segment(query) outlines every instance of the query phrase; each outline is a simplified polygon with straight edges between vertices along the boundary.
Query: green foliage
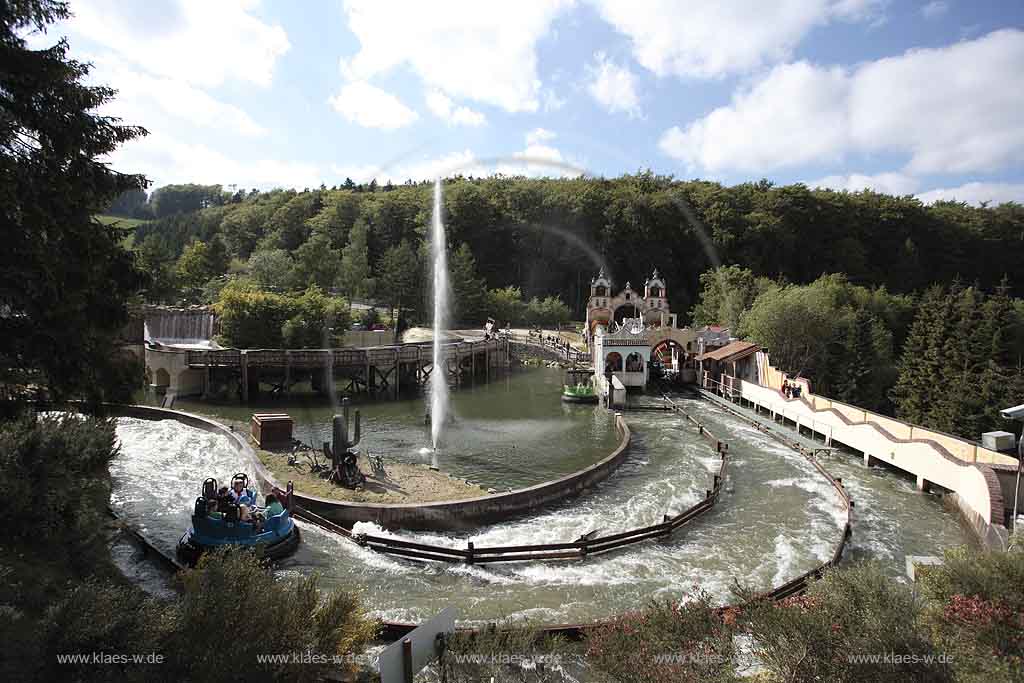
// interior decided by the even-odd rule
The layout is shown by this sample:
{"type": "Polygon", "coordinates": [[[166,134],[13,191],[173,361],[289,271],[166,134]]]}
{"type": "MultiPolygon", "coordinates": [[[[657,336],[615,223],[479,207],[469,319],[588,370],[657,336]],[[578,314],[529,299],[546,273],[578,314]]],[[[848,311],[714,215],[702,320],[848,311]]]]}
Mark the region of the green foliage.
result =
{"type": "Polygon", "coordinates": [[[586,646],[587,660],[595,670],[596,680],[605,681],[647,683],[672,682],[735,681],[734,637],[736,632],[733,612],[729,611],[719,614],[714,611],[710,596],[702,592],[685,604],[654,602],[640,612],[621,616],[588,632],[586,646]]]}
{"type": "Polygon", "coordinates": [[[150,212],[157,218],[163,218],[178,213],[192,212],[204,208],[222,204],[225,198],[220,185],[179,184],[163,186],[154,191],[149,201],[150,212]]]}
{"type": "Polygon", "coordinates": [[[102,526],[102,515],[110,494],[107,466],[117,453],[113,421],[70,415],[42,415],[37,418],[29,416],[0,424],[0,481],[5,482],[5,493],[0,498],[0,515],[5,521],[4,532],[7,537],[20,542],[35,542],[55,544],[72,555],[83,553],[91,557],[90,551],[102,526]]]}
{"type": "Polygon", "coordinates": [[[224,274],[228,268],[229,257],[223,244],[219,238],[215,238],[209,243],[195,241],[186,248],[178,260],[176,270],[177,281],[183,289],[187,299],[192,302],[198,302],[201,298],[202,291],[207,282],[213,278],[224,274]]]}
{"type": "Polygon", "coordinates": [[[270,249],[254,252],[248,262],[249,273],[255,282],[261,287],[276,290],[283,290],[291,288],[294,263],[288,252],[282,249],[270,249]]]}
{"type": "Polygon", "coordinates": [[[483,279],[477,277],[476,263],[468,244],[464,243],[450,255],[449,268],[452,298],[452,307],[451,318],[453,322],[462,322],[473,327],[478,327],[482,325],[487,316],[486,305],[486,291],[483,279]]]}
{"type": "Polygon", "coordinates": [[[1024,589],[1024,552],[1017,548],[1008,552],[976,551],[965,548],[946,550],[943,564],[921,570],[920,586],[925,596],[931,600],[925,613],[926,626],[938,649],[952,654],[958,680],[982,683],[1024,679],[1024,589]]]}
{"type": "Polygon", "coordinates": [[[319,288],[312,286],[299,295],[267,292],[250,283],[235,280],[224,287],[214,309],[220,317],[221,341],[227,345],[243,348],[326,348],[340,346],[343,335],[350,325],[349,306],[345,299],[325,295],[319,288]]]}
{"type": "Polygon", "coordinates": [[[523,301],[521,288],[510,286],[504,288],[491,290],[487,292],[488,306],[492,316],[502,327],[510,322],[514,324],[524,324],[526,319],[526,305],[523,301]]]}
{"type": "Polygon", "coordinates": [[[176,264],[173,252],[159,236],[150,233],[142,242],[137,244],[135,252],[137,268],[149,276],[149,283],[145,292],[147,300],[154,303],[168,303],[173,301],[178,291],[176,264]]]}
{"type": "Polygon", "coordinates": [[[885,392],[894,380],[892,355],[893,337],[885,320],[892,320],[894,325],[899,325],[910,305],[903,297],[890,295],[882,288],[871,289],[851,284],[843,275],[827,275],[808,285],[772,285],[758,296],[751,307],[741,316],[740,333],[769,349],[773,364],[793,374],[811,378],[816,392],[874,410],[885,408],[885,392]]]}
{"type": "Polygon", "coordinates": [[[701,294],[699,300],[690,313],[694,325],[721,325],[734,332],[738,330],[741,317],[746,310],[750,308],[757,297],[769,289],[773,285],[769,279],[755,276],[751,270],[734,265],[720,267],[706,272],[700,275],[701,294]]]}
{"type": "Polygon", "coordinates": [[[351,325],[348,301],[339,297],[329,297],[314,284],[299,296],[290,299],[291,315],[282,326],[281,331],[283,345],[288,348],[330,348],[340,346],[345,332],[351,325]]]}
{"type": "Polygon", "coordinates": [[[350,298],[365,298],[373,289],[373,283],[370,277],[370,273],[368,245],[368,227],[365,221],[359,221],[347,231],[348,242],[341,251],[341,263],[338,281],[343,293],[350,298]]]}
{"type": "Polygon", "coordinates": [[[385,252],[378,267],[377,288],[377,297],[385,302],[393,309],[400,309],[404,307],[416,307],[425,295],[420,289],[421,279],[421,264],[416,252],[409,240],[404,240],[385,252]]]}
{"type": "MultiPolygon", "coordinates": [[[[872,192],[843,193],[758,182],[727,187],[707,181],[682,181],[645,172],[612,179],[449,178],[445,183],[445,223],[451,245],[466,243],[489,290],[519,285],[527,298],[552,294],[568,303],[575,316],[581,314],[596,259],[604,258],[615,280],[637,279],[657,266],[668,281],[674,311],[692,310],[701,322],[730,319],[763,289],[766,278],[807,285],[826,273],[846,273],[851,282],[884,284],[888,292],[919,292],[933,282],[950,282],[957,274],[991,288],[1024,257],[1024,243],[1020,239],[1024,210],[1014,203],[985,209],[947,203],[925,206],[912,197],[892,197],[872,192]],[[698,276],[717,263],[734,264],[723,271],[741,278],[699,283],[716,294],[698,305],[698,276]]],[[[325,234],[334,250],[346,247],[356,222],[366,223],[369,276],[379,274],[384,253],[407,239],[416,251],[430,223],[432,192],[431,183],[409,183],[388,191],[368,192],[364,186],[303,193],[279,190],[239,197],[236,202],[182,215],[182,224],[169,219],[140,227],[142,238],[156,231],[167,236],[176,254],[192,239],[209,240],[211,229],[220,234],[232,255],[247,258],[261,239],[268,248],[294,249],[315,234],[325,234]]],[[[891,326],[896,346],[902,343],[903,330],[891,326]]]]}
{"type": "MultiPolygon", "coordinates": [[[[939,663],[940,651],[921,631],[922,604],[905,585],[889,579],[877,564],[862,563],[825,573],[823,578],[813,583],[805,595],[784,600],[779,603],[763,600],[744,606],[741,617],[742,629],[753,638],[754,654],[776,681],[868,681],[924,681],[933,682],[954,680],[947,662],[939,663]],[[916,663],[870,662],[862,657],[887,655],[918,656],[916,663]],[[930,663],[922,660],[929,656],[935,657],[930,663]]],[[[739,591],[744,601],[752,597],[751,591],[739,591]]]]}
{"type": "Polygon", "coordinates": [[[143,219],[151,217],[147,205],[147,196],[145,191],[140,188],[134,188],[121,193],[111,204],[106,213],[116,216],[132,219],[143,219]]]}
{"type": "Polygon", "coordinates": [[[48,24],[68,18],[67,4],[42,0],[27,0],[5,4],[0,16],[0,109],[3,113],[0,132],[0,220],[5,238],[0,253],[0,284],[5,312],[0,318],[0,358],[6,367],[37,374],[34,380],[59,400],[73,394],[100,401],[115,372],[111,341],[127,321],[126,300],[144,286],[144,278],[134,267],[132,256],[120,246],[125,233],[116,227],[103,225],[93,219],[125,191],[144,189],[146,182],[141,176],[115,173],[102,160],[124,143],[146,132],[96,113],[115,96],[111,88],[88,85],[90,66],[69,58],[66,40],[42,49],[28,49],[24,37],[32,31],[44,32],[48,24]]]}
{"type": "Polygon", "coordinates": [[[319,192],[307,192],[296,194],[292,197],[272,214],[269,220],[269,229],[264,240],[264,248],[280,248],[290,251],[297,249],[310,237],[311,228],[306,222],[320,211],[322,205],[319,192]]]}
{"type": "Polygon", "coordinates": [[[998,414],[1001,408],[1017,404],[1024,389],[1019,331],[1022,320],[1004,283],[992,295],[976,287],[965,287],[957,281],[948,290],[936,285],[923,296],[898,364],[898,379],[891,392],[898,416],[910,422],[976,440],[983,431],[1012,427],[998,414]]]}
{"type": "Polygon", "coordinates": [[[376,623],[368,617],[352,593],[341,591],[321,593],[316,576],[277,579],[248,552],[215,553],[203,558],[198,568],[182,574],[182,598],[170,603],[145,597],[141,590],[88,582],[73,590],[52,608],[42,627],[43,651],[41,677],[47,680],[87,680],[178,681],[182,680],[235,681],[242,670],[246,679],[312,681],[352,668],[347,656],[361,653],[375,635],[376,623]],[[149,665],[56,665],[56,654],[69,652],[154,653],[164,655],[164,663],[149,665]],[[257,656],[313,653],[327,658],[326,663],[260,663],[257,656]]]}
{"type": "Polygon", "coordinates": [[[294,251],[295,263],[292,279],[294,284],[300,289],[310,286],[315,286],[326,290],[333,286],[338,278],[342,267],[340,251],[332,248],[329,238],[322,234],[316,234],[294,251]]]}

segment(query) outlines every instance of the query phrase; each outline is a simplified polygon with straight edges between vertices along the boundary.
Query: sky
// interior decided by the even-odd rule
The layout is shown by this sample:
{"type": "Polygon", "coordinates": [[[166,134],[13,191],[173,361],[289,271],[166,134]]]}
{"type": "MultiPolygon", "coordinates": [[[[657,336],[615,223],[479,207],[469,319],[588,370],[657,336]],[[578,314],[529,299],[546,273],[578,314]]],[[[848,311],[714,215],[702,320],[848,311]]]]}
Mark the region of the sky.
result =
{"type": "Polygon", "coordinates": [[[502,2],[487,0],[302,0],[71,0],[72,19],[28,38],[34,48],[68,37],[73,57],[94,63],[91,81],[113,86],[120,94],[100,112],[149,129],[148,137],[124,145],[109,161],[118,171],[146,173],[154,185],[189,182],[248,188],[333,186],[347,179],[396,183],[450,175],[522,174],[531,176],[618,175],[645,169],[682,179],[701,178],[732,184],[758,180],[918,196],[923,201],[1024,202],[1024,2],[1013,0],[522,0],[502,2]]]}

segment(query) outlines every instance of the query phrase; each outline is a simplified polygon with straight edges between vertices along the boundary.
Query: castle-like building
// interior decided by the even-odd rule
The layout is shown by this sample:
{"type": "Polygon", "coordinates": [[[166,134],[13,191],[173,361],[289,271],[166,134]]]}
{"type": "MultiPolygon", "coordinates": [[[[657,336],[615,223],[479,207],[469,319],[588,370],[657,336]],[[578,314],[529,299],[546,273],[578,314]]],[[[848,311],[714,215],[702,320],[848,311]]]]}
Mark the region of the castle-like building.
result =
{"type": "Polygon", "coordinates": [[[596,277],[591,280],[590,296],[587,306],[587,321],[586,332],[588,339],[593,337],[597,326],[601,325],[608,331],[621,325],[624,320],[639,319],[644,327],[676,326],[676,314],[671,313],[668,301],[666,283],[655,268],[652,274],[643,284],[643,294],[634,290],[628,280],[622,290],[613,295],[613,283],[602,268],[596,277]]]}

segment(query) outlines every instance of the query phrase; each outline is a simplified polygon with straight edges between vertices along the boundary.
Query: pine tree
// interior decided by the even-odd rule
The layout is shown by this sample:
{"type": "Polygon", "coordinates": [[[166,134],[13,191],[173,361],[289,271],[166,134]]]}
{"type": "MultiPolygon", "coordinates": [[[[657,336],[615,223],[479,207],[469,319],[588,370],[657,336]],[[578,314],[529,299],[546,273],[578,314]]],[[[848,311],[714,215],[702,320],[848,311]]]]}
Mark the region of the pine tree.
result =
{"type": "Polygon", "coordinates": [[[839,375],[836,381],[836,397],[841,401],[871,409],[876,409],[879,400],[874,391],[874,374],[879,364],[874,339],[874,326],[878,324],[877,319],[865,309],[859,309],[853,316],[843,336],[839,375]]]}
{"type": "Polygon", "coordinates": [[[449,267],[453,304],[452,321],[482,326],[485,313],[485,299],[486,291],[483,279],[477,276],[475,259],[467,243],[462,243],[458,249],[451,256],[449,267]]]}
{"type": "Polygon", "coordinates": [[[920,300],[918,310],[909,332],[897,367],[898,379],[890,394],[899,417],[913,423],[922,424],[936,390],[935,382],[939,380],[938,366],[935,358],[928,360],[928,350],[942,334],[946,319],[947,297],[942,287],[934,286],[926,291],[920,300]]]}

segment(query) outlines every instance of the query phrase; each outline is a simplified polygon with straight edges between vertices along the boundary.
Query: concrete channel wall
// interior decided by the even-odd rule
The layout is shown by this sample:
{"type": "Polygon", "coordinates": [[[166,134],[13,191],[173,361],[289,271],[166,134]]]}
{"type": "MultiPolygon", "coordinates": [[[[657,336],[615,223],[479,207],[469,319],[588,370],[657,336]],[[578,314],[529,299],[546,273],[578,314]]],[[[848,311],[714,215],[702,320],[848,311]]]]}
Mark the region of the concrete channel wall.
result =
{"type": "Polygon", "coordinates": [[[774,416],[780,416],[824,436],[827,440],[839,442],[864,454],[865,464],[881,461],[914,475],[921,490],[926,490],[932,483],[955,493],[953,500],[981,542],[988,547],[1006,547],[1007,533],[1004,523],[1004,501],[999,479],[988,461],[1002,456],[959,439],[936,433],[811,394],[805,383],[805,394],[799,399],[787,399],[776,389],[740,380],[739,397],[774,416]]]}

